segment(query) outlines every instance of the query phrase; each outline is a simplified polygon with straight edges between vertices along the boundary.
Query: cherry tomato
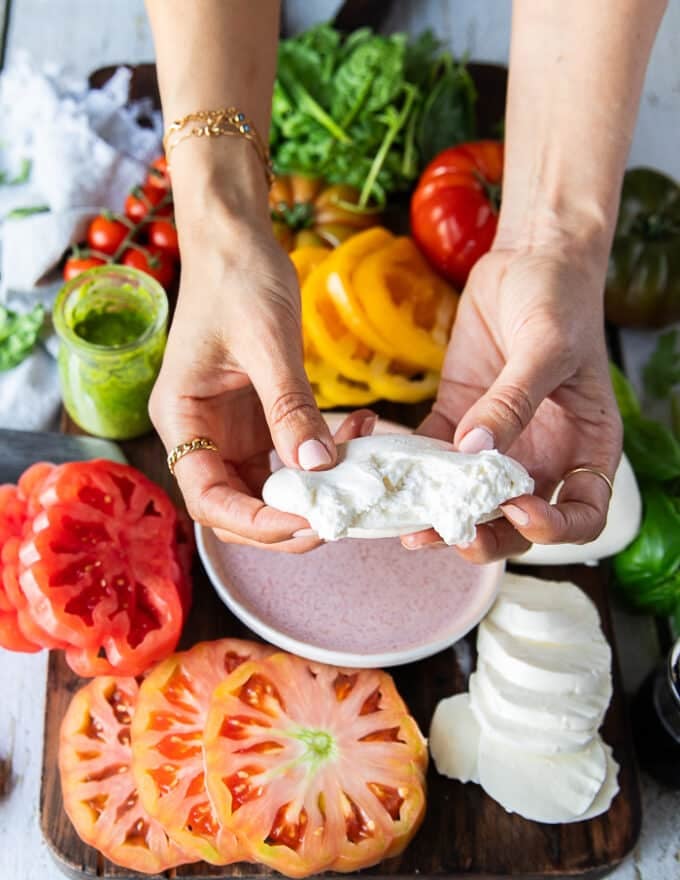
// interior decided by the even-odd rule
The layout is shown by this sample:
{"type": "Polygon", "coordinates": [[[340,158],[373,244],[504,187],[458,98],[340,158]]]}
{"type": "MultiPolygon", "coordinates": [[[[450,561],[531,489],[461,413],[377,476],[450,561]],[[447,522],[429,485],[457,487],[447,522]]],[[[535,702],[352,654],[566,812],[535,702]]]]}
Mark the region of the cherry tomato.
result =
{"type": "Polygon", "coordinates": [[[105,260],[94,257],[80,257],[72,256],[67,259],[63,271],[64,280],[68,281],[82,273],[90,269],[100,266],[105,265],[105,260]]]}
{"type": "Polygon", "coordinates": [[[132,727],[133,769],[141,801],[147,812],[161,823],[171,837],[189,856],[216,864],[228,864],[245,856],[233,832],[220,825],[211,806],[205,786],[201,739],[213,690],[241,663],[269,655],[274,650],[264,645],[232,639],[197,644],[191,650],[173,655],[155,667],[141,685],[132,727]]]}
{"type": "Polygon", "coordinates": [[[496,230],[498,219],[498,206],[503,164],[503,144],[495,141],[481,141],[461,145],[444,150],[427,166],[419,181],[411,201],[411,231],[417,243],[432,264],[459,289],[462,289],[475,262],[490,249],[496,230]]]}
{"type": "Polygon", "coordinates": [[[177,259],[180,255],[178,241],[178,236],[176,226],[172,220],[155,220],[149,225],[148,234],[149,243],[156,247],[167,252],[177,259]]]}
{"type": "Polygon", "coordinates": [[[90,224],[87,235],[87,240],[90,247],[95,250],[111,255],[115,253],[126,237],[129,231],[128,226],[118,220],[102,215],[98,215],[90,224]]]}
{"type": "Polygon", "coordinates": [[[158,208],[160,202],[165,198],[166,192],[162,189],[156,186],[145,184],[144,186],[135,188],[126,198],[124,209],[126,216],[135,223],[138,223],[146,217],[152,207],[156,208],[158,216],[168,216],[172,211],[172,207],[169,202],[158,208]]]}
{"type": "Polygon", "coordinates": [[[390,675],[377,670],[345,670],[313,663],[281,652],[267,658],[242,664],[213,692],[203,738],[207,787],[218,820],[240,836],[250,858],[292,877],[304,877],[324,870],[355,871],[402,852],[422,821],[425,807],[424,775],[428,754],[424,739],[397,692],[390,675]]]}
{"type": "Polygon", "coordinates": [[[124,252],[121,262],[125,265],[143,271],[155,279],[165,288],[170,287],[175,279],[176,271],[175,263],[171,254],[152,245],[143,251],[136,249],[130,249],[124,252]]]}
{"type": "Polygon", "coordinates": [[[149,167],[149,172],[146,179],[146,184],[156,187],[164,191],[170,189],[170,177],[166,157],[162,155],[152,161],[149,167]]]}
{"type": "Polygon", "coordinates": [[[174,545],[177,518],[174,507],[165,492],[133,468],[105,460],[63,464],[53,470],[39,490],[40,510],[21,546],[19,581],[35,622],[55,640],[68,644],[66,660],[79,675],[111,674],[137,675],[175,649],[184,619],[178,585],[182,576],[174,545]]]}
{"type": "Polygon", "coordinates": [[[156,875],[189,859],[168,837],[162,826],[147,814],[139,801],[131,768],[130,726],[138,694],[138,685],[134,678],[101,677],[91,682],[75,694],[64,717],[61,728],[58,759],[64,808],[81,839],[101,852],[106,858],[134,873],[141,872],[156,875]]]}

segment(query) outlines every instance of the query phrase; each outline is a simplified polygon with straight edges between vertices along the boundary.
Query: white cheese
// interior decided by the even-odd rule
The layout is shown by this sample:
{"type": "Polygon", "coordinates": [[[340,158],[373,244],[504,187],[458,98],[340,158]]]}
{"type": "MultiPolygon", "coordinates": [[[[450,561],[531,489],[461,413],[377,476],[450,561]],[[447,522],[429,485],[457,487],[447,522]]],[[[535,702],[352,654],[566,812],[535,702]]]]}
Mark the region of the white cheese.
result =
{"type": "Polygon", "coordinates": [[[566,694],[571,692],[582,693],[600,693],[608,687],[611,650],[604,640],[577,644],[534,641],[519,637],[514,637],[485,619],[479,626],[477,643],[479,656],[513,682],[534,690],[566,694]]]}
{"type": "Polygon", "coordinates": [[[507,811],[516,813],[528,819],[548,823],[570,822],[586,813],[593,804],[607,777],[607,755],[599,737],[595,738],[582,751],[548,755],[535,754],[519,747],[514,747],[484,732],[480,738],[478,761],[480,783],[488,794],[500,803],[507,811]]]}
{"type": "Polygon", "coordinates": [[[533,481],[521,465],[495,451],[485,451],[472,456],[455,452],[450,444],[416,435],[381,435],[356,439],[338,446],[339,460],[335,467],[325,471],[308,472],[291,468],[282,468],[271,475],[263,487],[263,500],[272,507],[304,517],[323,540],[334,540],[344,537],[370,538],[396,536],[433,526],[447,544],[472,541],[477,524],[496,515],[500,504],[512,498],[533,491],[533,481]]]}
{"type": "Polygon", "coordinates": [[[471,709],[468,693],[461,693],[439,701],[432,719],[429,735],[429,747],[436,767],[439,773],[465,782],[478,782],[477,759],[479,742],[481,731],[476,718],[471,709]]]}
{"type": "Polygon", "coordinates": [[[582,814],[578,816],[577,821],[581,821],[593,818],[606,812],[609,808],[614,798],[619,792],[618,778],[619,766],[613,756],[611,747],[605,743],[603,743],[607,759],[607,771],[606,776],[601,788],[590,807],[582,814]]]}
{"type": "MultiPolygon", "coordinates": [[[[613,482],[613,493],[610,503],[606,526],[602,532],[595,540],[585,544],[534,544],[522,555],[514,560],[524,565],[561,565],[593,562],[614,555],[627,546],[638,533],[642,514],[642,501],[633,470],[627,458],[623,454],[613,482]]],[[[598,480],[598,477],[593,475],[592,479],[598,480]]]]}
{"type": "Polygon", "coordinates": [[[598,612],[594,604],[580,588],[570,582],[543,581],[533,578],[505,573],[498,597],[488,617],[497,627],[513,635],[540,641],[578,643],[602,639],[598,612]]]}

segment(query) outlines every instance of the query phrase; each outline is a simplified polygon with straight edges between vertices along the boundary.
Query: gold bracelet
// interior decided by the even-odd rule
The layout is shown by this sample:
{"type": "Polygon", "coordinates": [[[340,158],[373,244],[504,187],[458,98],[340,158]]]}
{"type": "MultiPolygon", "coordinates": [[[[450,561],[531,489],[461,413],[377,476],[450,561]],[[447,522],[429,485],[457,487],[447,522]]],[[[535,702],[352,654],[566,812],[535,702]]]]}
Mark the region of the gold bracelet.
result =
{"type": "Polygon", "coordinates": [[[249,141],[254,147],[263,164],[268,185],[272,185],[274,177],[269,151],[253,124],[249,121],[245,115],[234,107],[190,113],[172,123],[167,129],[163,139],[163,145],[169,167],[171,153],[180,143],[191,137],[241,136],[249,141]],[[186,127],[191,123],[199,123],[190,127],[186,127]]]}

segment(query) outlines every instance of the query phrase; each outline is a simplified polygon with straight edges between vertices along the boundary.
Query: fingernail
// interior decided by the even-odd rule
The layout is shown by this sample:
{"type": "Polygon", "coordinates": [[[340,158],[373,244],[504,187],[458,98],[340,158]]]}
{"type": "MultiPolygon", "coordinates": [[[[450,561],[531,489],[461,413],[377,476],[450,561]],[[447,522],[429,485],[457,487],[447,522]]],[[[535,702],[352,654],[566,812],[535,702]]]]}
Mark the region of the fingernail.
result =
{"type": "Polygon", "coordinates": [[[466,434],[458,444],[458,450],[463,453],[468,454],[474,454],[480,452],[494,449],[495,445],[493,434],[485,427],[478,426],[474,428],[466,434]]]}
{"type": "Polygon", "coordinates": [[[517,506],[512,504],[506,504],[501,507],[502,512],[515,524],[519,526],[525,526],[529,524],[530,518],[526,512],[517,506]]]}
{"type": "Polygon", "coordinates": [[[308,528],[298,530],[292,534],[292,538],[296,538],[317,537],[317,533],[314,529],[308,528]]]}
{"type": "Polygon", "coordinates": [[[309,439],[301,444],[298,448],[298,463],[301,468],[307,471],[313,470],[330,464],[332,460],[330,453],[323,443],[317,439],[309,439]]]}
{"type": "Polygon", "coordinates": [[[372,434],[378,420],[378,416],[374,414],[366,417],[363,421],[360,428],[360,435],[364,437],[372,434]]]}

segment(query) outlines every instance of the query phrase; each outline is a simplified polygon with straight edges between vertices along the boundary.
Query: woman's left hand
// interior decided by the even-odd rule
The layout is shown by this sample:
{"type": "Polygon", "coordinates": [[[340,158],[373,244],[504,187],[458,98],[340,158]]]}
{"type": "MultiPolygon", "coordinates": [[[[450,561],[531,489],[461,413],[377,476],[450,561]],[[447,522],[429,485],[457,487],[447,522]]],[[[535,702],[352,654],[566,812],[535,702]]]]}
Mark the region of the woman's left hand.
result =
{"type": "MultiPolygon", "coordinates": [[[[420,427],[419,433],[453,442],[462,453],[494,448],[519,460],[535,480],[535,494],[514,499],[501,507],[505,518],[478,527],[475,541],[457,550],[468,560],[479,563],[519,554],[532,543],[585,543],[595,538],[605,525],[610,496],[606,481],[591,472],[576,473],[565,481],[555,505],[547,503],[563,477],[574,468],[585,466],[601,471],[612,480],[620,457],[622,438],[621,422],[611,386],[605,342],[602,297],[606,259],[571,253],[563,246],[523,251],[494,249],[478,262],[470,276],[460,304],[434,409],[420,427]]],[[[436,532],[430,530],[401,539],[410,550],[441,541],[436,532]]]]}

